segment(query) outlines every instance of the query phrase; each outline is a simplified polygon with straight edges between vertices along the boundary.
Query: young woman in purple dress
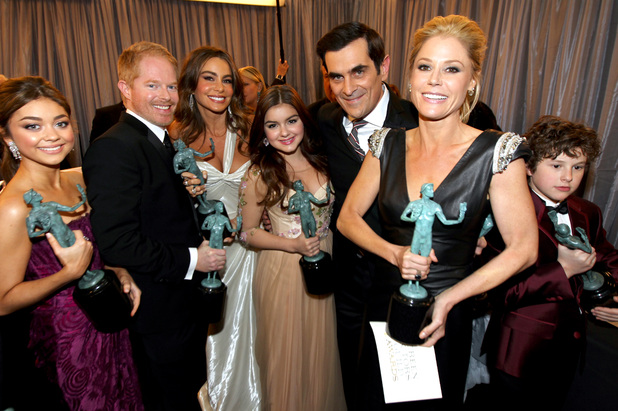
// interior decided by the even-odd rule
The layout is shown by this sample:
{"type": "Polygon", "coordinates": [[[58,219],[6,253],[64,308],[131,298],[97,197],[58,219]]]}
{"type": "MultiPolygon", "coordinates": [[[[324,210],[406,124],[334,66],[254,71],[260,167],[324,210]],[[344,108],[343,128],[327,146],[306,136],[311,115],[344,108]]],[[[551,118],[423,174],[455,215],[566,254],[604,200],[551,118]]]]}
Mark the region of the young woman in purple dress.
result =
{"type": "MultiPolygon", "coordinates": [[[[2,164],[2,176],[9,182],[0,195],[0,262],[0,315],[6,315],[22,309],[31,309],[31,321],[29,347],[33,353],[37,367],[44,369],[49,380],[60,388],[63,404],[55,404],[51,398],[47,403],[50,409],[63,408],[74,410],[143,410],[141,396],[127,330],[110,334],[98,332],[73,300],[72,295],[76,280],[89,268],[95,270],[104,267],[98,252],[89,221],[89,206],[86,202],[74,211],[59,211],[61,218],[75,234],[76,241],[71,247],[63,248],[51,234],[30,239],[26,222],[30,208],[24,200],[24,193],[33,188],[44,200],[71,207],[83,199],[76,185],[85,186],[80,169],[60,170],[60,164],[73,148],[75,138],[71,124],[70,108],[64,96],[42,77],[22,77],[8,80],[0,86],[0,135],[4,149],[2,164]]],[[[134,302],[133,315],[139,304],[140,292],[126,270],[114,268],[124,290],[134,302]]],[[[30,391],[36,396],[38,387],[33,386],[30,391]]]]}

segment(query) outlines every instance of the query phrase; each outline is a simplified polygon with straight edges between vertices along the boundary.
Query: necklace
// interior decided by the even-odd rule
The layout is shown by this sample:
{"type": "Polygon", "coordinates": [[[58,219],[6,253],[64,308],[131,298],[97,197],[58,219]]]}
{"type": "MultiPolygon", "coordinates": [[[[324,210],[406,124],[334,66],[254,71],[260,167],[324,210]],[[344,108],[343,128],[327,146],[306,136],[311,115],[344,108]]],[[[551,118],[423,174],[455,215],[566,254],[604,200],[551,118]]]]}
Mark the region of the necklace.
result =
{"type": "MultiPolygon", "coordinates": [[[[218,135],[213,131],[210,132],[210,133],[213,137],[220,138],[226,135],[227,131],[227,129],[224,129],[223,133],[222,133],[219,135],[218,135]]],[[[204,138],[206,138],[206,133],[207,135],[209,131],[207,128],[204,138]]]]}
{"type": "MultiPolygon", "coordinates": [[[[200,146],[197,151],[200,152],[201,152],[202,147],[204,146],[207,140],[207,135],[209,131],[207,129],[206,131],[203,135],[203,140],[200,146]]],[[[216,138],[220,138],[225,136],[227,133],[227,129],[220,135],[218,135],[213,132],[211,132],[211,135],[216,138]]]]}

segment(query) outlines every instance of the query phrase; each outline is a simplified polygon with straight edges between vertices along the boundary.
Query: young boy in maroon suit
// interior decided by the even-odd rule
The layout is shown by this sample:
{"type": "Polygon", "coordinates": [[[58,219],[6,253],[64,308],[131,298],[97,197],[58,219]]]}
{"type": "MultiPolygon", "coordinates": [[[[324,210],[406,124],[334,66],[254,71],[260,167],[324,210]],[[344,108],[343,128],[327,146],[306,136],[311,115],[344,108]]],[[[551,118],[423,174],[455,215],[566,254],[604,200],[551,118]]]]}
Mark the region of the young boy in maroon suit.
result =
{"type": "MultiPolygon", "coordinates": [[[[607,241],[599,206],[573,195],[580,185],[588,164],[598,156],[600,147],[596,132],[591,128],[550,116],[542,116],[525,135],[533,153],[527,164],[530,188],[537,216],[539,233],[539,252],[536,264],[511,279],[496,291],[497,301],[484,342],[490,365],[492,391],[507,409],[520,409],[524,406],[540,409],[561,409],[576,371],[580,355],[583,351],[585,336],[585,315],[580,305],[583,288],[582,274],[595,267],[595,271],[608,271],[618,281],[618,251],[607,241]],[[583,228],[592,246],[592,252],[588,253],[578,249],[571,249],[557,242],[555,227],[547,213],[553,209],[557,211],[558,223],[569,225],[572,235],[579,237],[578,227],[583,228]]],[[[618,321],[618,308],[596,307],[591,312],[596,319],[603,321],[618,321]]],[[[489,251],[496,246],[489,237],[489,251]]],[[[614,297],[614,303],[618,302],[618,297],[614,297]]]]}

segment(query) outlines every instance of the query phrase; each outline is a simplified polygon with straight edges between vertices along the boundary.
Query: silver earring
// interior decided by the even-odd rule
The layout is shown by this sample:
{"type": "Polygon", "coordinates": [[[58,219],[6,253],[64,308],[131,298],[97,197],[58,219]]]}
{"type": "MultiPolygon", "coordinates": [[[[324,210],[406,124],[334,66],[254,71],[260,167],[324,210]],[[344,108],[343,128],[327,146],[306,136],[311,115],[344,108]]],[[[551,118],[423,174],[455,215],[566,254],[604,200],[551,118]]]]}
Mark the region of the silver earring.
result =
{"type": "Polygon", "coordinates": [[[265,146],[269,146],[269,142],[267,138],[264,138],[263,142],[265,146]]]}
{"type": "Polygon", "coordinates": [[[408,87],[408,91],[411,95],[412,90],[411,89],[411,85],[409,82],[408,87]]]}
{"type": "Polygon", "coordinates": [[[475,89],[472,89],[467,91],[468,96],[473,96],[475,92],[475,89]]]}
{"type": "Polygon", "coordinates": [[[8,144],[9,149],[11,152],[15,160],[16,160],[20,161],[22,158],[18,148],[14,142],[15,141],[10,141],[8,144]]]}
{"type": "Polygon", "coordinates": [[[190,94],[189,101],[189,105],[191,110],[193,110],[194,104],[194,98],[193,94],[190,94]]]}

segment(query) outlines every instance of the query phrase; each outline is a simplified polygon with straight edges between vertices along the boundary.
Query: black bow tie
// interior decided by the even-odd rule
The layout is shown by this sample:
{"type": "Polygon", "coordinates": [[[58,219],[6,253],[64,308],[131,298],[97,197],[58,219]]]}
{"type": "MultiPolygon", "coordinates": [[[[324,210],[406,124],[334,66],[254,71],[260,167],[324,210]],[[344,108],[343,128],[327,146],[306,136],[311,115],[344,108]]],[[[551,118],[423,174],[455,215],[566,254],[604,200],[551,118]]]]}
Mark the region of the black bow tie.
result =
{"type": "Polygon", "coordinates": [[[546,206],[548,212],[554,210],[558,213],[561,214],[568,214],[568,209],[567,202],[565,201],[563,201],[555,207],[550,206],[546,206]]]}

